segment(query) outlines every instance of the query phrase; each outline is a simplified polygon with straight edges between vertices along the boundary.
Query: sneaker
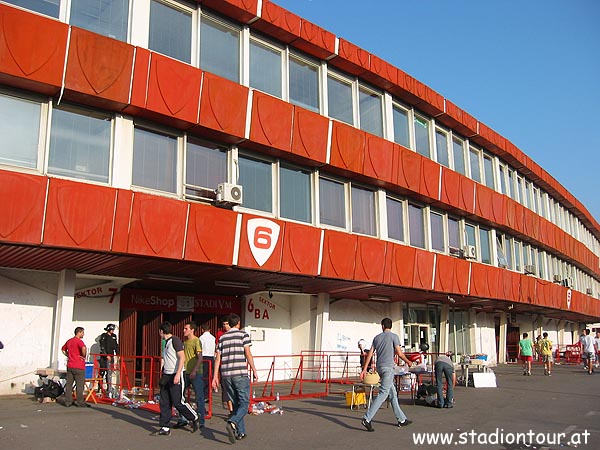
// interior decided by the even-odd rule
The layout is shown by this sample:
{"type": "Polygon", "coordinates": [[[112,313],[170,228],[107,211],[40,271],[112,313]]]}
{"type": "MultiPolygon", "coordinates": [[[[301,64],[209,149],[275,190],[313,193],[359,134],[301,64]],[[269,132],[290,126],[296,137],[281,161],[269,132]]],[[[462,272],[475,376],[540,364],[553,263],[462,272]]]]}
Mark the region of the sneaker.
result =
{"type": "Polygon", "coordinates": [[[548,376],[551,376],[552,375],[551,372],[548,372],[548,376]]]}
{"type": "Polygon", "coordinates": [[[155,436],[169,436],[171,433],[169,428],[163,428],[165,427],[161,428],[157,431],[154,432],[150,435],[155,436]]]}
{"type": "Polygon", "coordinates": [[[200,422],[199,418],[198,418],[193,421],[192,422],[191,432],[193,433],[197,431],[198,430],[200,426],[200,422]]]}
{"type": "Polygon", "coordinates": [[[188,424],[188,422],[179,422],[179,421],[171,428],[176,429],[180,429],[186,427],[188,424]]]}
{"type": "Polygon", "coordinates": [[[414,422],[410,421],[412,420],[406,419],[402,422],[398,422],[398,427],[404,427],[408,426],[414,422]]]}
{"type": "Polygon", "coordinates": [[[236,439],[239,440],[245,439],[247,436],[247,435],[243,433],[239,433],[238,435],[237,433],[236,439]]]}
{"type": "Polygon", "coordinates": [[[527,372],[527,375],[530,376],[531,376],[531,372],[527,372]]]}
{"type": "Polygon", "coordinates": [[[231,444],[235,444],[236,441],[237,431],[236,427],[234,423],[228,421],[226,425],[226,429],[228,433],[228,437],[231,444]]]}
{"type": "Polygon", "coordinates": [[[371,422],[370,422],[363,418],[361,422],[361,424],[365,427],[367,431],[372,432],[374,431],[374,428],[372,426],[371,422]]]}

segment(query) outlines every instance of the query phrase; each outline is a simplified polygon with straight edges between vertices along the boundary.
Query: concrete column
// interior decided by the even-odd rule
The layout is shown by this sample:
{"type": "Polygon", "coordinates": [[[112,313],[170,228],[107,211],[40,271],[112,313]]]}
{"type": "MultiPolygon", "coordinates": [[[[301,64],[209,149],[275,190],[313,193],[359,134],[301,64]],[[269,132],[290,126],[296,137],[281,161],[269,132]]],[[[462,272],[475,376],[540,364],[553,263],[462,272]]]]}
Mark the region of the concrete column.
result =
{"type": "Polygon", "coordinates": [[[450,347],[449,346],[449,305],[441,305],[440,323],[440,327],[438,331],[439,352],[444,353],[448,351],[450,347]]]}
{"type": "Polygon", "coordinates": [[[52,352],[52,367],[61,370],[66,370],[66,362],[61,350],[62,345],[69,339],[74,336],[74,330],[76,326],[73,321],[75,284],[76,278],[76,272],[72,270],[62,270],[60,275],[55,312],[52,352]]]}
{"type": "Polygon", "coordinates": [[[314,350],[319,351],[328,350],[323,348],[324,337],[325,329],[329,321],[329,304],[330,298],[329,294],[325,293],[319,293],[317,297],[316,313],[315,320],[315,343],[314,350]]]}
{"type": "Polygon", "coordinates": [[[470,309],[469,312],[469,319],[470,323],[469,330],[470,354],[473,354],[481,352],[480,346],[479,341],[480,343],[480,330],[478,329],[477,316],[477,311],[470,309]]]}
{"type": "Polygon", "coordinates": [[[506,364],[506,346],[507,328],[508,326],[506,313],[500,313],[499,341],[498,352],[498,364],[506,364]]]}
{"type": "Polygon", "coordinates": [[[392,331],[396,333],[399,336],[401,345],[403,345],[404,341],[404,327],[403,314],[402,303],[396,302],[398,303],[389,303],[389,316],[392,321],[392,331]]]}

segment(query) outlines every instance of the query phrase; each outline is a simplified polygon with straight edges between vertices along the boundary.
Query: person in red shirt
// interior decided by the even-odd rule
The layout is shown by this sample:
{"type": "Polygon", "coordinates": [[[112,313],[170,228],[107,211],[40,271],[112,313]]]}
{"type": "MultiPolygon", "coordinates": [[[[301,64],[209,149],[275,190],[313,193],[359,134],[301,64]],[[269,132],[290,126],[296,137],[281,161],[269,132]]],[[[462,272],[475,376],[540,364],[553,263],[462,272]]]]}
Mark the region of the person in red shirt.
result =
{"type": "Polygon", "coordinates": [[[91,407],[84,400],[83,394],[85,381],[85,361],[87,353],[87,349],[82,339],[84,335],[84,327],[76,327],[74,331],[74,337],[66,341],[61,350],[68,359],[67,364],[67,374],[65,390],[65,406],[69,407],[73,405],[73,384],[75,381],[76,387],[76,401],[75,406],[82,407],[91,407]]]}

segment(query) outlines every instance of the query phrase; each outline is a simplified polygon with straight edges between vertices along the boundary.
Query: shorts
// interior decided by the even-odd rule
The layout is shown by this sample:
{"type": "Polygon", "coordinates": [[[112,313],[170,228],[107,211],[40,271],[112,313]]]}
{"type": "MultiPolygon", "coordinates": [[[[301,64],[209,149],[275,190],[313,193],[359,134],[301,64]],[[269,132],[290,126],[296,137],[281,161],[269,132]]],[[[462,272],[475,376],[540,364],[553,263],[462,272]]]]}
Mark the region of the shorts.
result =
{"type": "Polygon", "coordinates": [[[527,356],[521,355],[521,360],[525,362],[530,361],[534,360],[532,356],[527,356]]]}
{"type": "Polygon", "coordinates": [[[587,352],[583,354],[588,356],[585,357],[592,362],[595,358],[595,356],[594,352],[587,352]]]}
{"type": "Polygon", "coordinates": [[[542,361],[545,363],[550,363],[554,362],[553,360],[553,356],[551,355],[542,355],[542,361]]]}

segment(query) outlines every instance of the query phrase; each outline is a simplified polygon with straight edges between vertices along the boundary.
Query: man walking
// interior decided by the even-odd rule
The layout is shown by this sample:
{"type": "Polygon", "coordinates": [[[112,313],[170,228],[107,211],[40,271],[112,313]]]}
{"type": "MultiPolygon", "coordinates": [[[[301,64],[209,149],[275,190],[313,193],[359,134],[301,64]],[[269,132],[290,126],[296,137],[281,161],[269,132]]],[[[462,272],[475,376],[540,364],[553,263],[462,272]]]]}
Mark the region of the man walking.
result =
{"type": "Polygon", "coordinates": [[[210,386],[209,385],[209,375],[212,371],[214,364],[214,360],[216,345],[216,338],[210,332],[210,325],[207,323],[203,323],[201,327],[202,335],[201,333],[200,340],[202,348],[203,369],[204,393],[205,399],[208,398],[210,386]]]}
{"type": "Polygon", "coordinates": [[[74,337],[70,338],[62,347],[62,353],[68,358],[67,365],[67,374],[65,390],[65,406],[69,407],[73,405],[73,384],[76,383],[76,401],[75,406],[82,407],[91,407],[84,400],[83,394],[85,381],[85,361],[87,353],[87,349],[83,341],[84,331],[84,327],[76,327],[74,331],[74,337]]]}
{"type": "MultiPolygon", "coordinates": [[[[183,373],[186,386],[192,386],[194,391],[197,405],[196,411],[198,415],[199,425],[200,428],[204,427],[205,421],[204,388],[203,371],[202,348],[200,340],[195,334],[198,325],[192,321],[185,324],[183,331],[185,339],[184,343],[185,369],[183,373]]],[[[187,420],[181,415],[178,422],[173,428],[181,428],[187,425],[187,420]]]]}
{"type": "MultiPolygon", "coordinates": [[[[101,357],[100,355],[99,365],[100,369],[99,373],[101,377],[106,379],[106,390],[109,396],[112,395],[112,370],[114,367],[114,362],[115,355],[118,355],[119,349],[117,338],[115,331],[116,327],[115,324],[110,323],[104,328],[105,332],[100,337],[99,342],[101,357]]],[[[101,391],[101,386],[99,385],[97,390],[101,391]]]]}
{"type": "Polygon", "coordinates": [[[172,335],[172,324],[166,320],[159,327],[159,335],[164,341],[163,351],[161,363],[161,371],[162,375],[159,382],[160,388],[160,416],[159,425],[162,428],[151,434],[155,436],[167,436],[171,434],[169,424],[172,417],[172,408],[175,407],[179,413],[192,423],[192,432],[198,431],[199,423],[198,416],[191,406],[186,402],[184,397],[185,387],[185,378],[183,374],[185,363],[184,347],[182,341],[176,336],[172,335]]]}
{"type": "Polygon", "coordinates": [[[396,355],[410,366],[412,365],[411,361],[402,352],[398,335],[391,332],[392,322],[390,318],[384,318],[381,322],[382,332],[373,338],[373,343],[365,359],[360,376],[361,380],[364,380],[367,369],[375,351],[377,355],[376,367],[381,379],[381,387],[377,396],[370,406],[363,418],[361,424],[370,432],[374,431],[371,421],[380,407],[386,399],[390,400],[397,422],[398,427],[409,426],[412,422],[405,415],[399,406],[397,393],[394,384],[394,355],[396,355]]]}
{"type": "Polygon", "coordinates": [[[258,377],[250,347],[251,343],[249,335],[245,332],[240,330],[240,317],[236,314],[230,314],[228,321],[231,328],[220,337],[217,347],[213,375],[212,387],[216,390],[219,384],[219,377],[222,376],[222,383],[230,399],[233,403],[233,413],[227,422],[226,427],[230,443],[235,444],[236,440],[240,440],[246,437],[244,418],[248,411],[250,396],[250,381],[248,375],[248,364],[256,381],[258,377]]]}
{"type": "Polygon", "coordinates": [[[585,328],[584,333],[581,341],[582,343],[582,353],[587,361],[587,366],[588,374],[592,374],[593,372],[595,356],[594,341],[593,337],[590,334],[590,330],[585,328]]]}
{"type": "Polygon", "coordinates": [[[450,357],[452,356],[452,352],[447,352],[446,354],[438,357],[434,365],[434,370],[437,388],[438,408],[453,408],[453,391],[456,381],[456,377],[454,365],[450,357]],[[446,397],[444,400],[443,389],[444,377],[447,385],[446,397]]]}
{"type": "Polygon", "coordinates": [[[542,359],[544,366],[544,374],[550,376],[551,376],[553,359],[552,352],[553,345],[551,340],[547,338],[549,333],[545,332],[543,334],[543,338],[540,344],[542,359]]]}
{"type": "Polygon", "coordinates": [[[523,333],[523,338],[519,341],[518,346],[518,353],[517,357],[522,360],[523,368],[524,372],[523,376],[531,376],[531,367],[533,356],[533,343],[528,337],[528,333],[523,333]]]}

